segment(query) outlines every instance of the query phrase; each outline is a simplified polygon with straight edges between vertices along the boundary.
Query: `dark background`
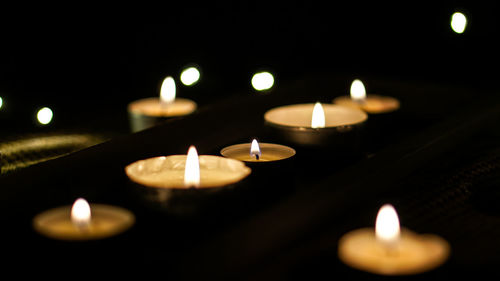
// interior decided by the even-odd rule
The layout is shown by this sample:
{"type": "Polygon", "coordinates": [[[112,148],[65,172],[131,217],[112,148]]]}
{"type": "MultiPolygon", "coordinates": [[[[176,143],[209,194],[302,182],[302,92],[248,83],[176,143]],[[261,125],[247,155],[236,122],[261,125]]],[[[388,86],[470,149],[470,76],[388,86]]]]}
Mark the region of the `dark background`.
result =
{"type": "MultiPolygon", "coordinates": [[[[326,72],[362,78],[371,75],[465,85],[482,88],[494,88],[497,74],[498,56],[496,5],[487,3],[449,1],[436,3],[408,2],[401,4],[368,4],[355,1],[349,4],[340,2],[279,4],[247,1],[242,3],[176,4],[170,3],[144,11],[131,5],[127,7],[118,6],[105,10],[101,7],[45,7],[29,12],[4,10],[5,17],[0,26],[0,95],[4,101],[4,106],[0,111],[1,136],[44,130],[78,128],[126,133],[126,105],[135,99],[158,95],[159,82],[168,74],[177,78],[185,65],[194,63],[200,66],[202,73],[201,82],[189,89],[178,82],[178,96],[193,98],[201,106],[230,95],[252,93],[250,82],[251,74],[258,70],[269,69],[275,74],[277,86],[311,73],[326,72]],[[461,11],[467,16],[468,24],[464,34],[455,34],[450,27],[451,13],[461,11]],[[47,105],[54,111],[53,123],[43,128],[36,123],[36,110],[47,105]]],[[[344,93],[332,93],[324,94],[333,97],[344,93]]],[[[346,92],[351,81],[346,81],[346,92]]]]}
{"type": "MultiPolygon", "coordinates": [[[[202,80],[190,89],[179,84],[178,96],[191,98],[208,109],[140,133],[123,137],[1,176],[0,187],[1,224],[12,231],[2,231],[3,250],[9,258],[4,270],[25,268],[27,264],[52,269],[73,261],[67,243],[55,245],[34,231],[31,224],[33,216],[49,208],[66,204],[81,196],[92,202],[120,205],[130,209],[137,215],[137,226],[121,237],[96,253],[91,250],[82,259],[91,256],[93,265],[109,267],[107,253],[122,258],[113,264],[121,270],[130,270],[137,261],[139,270],[186,271],[192,275],[209,276],[192,270],[193,265],[208,272],[226,274],[228,269],[243,274],[251,272],[265,280],[281,275],[282,279],[301,280],[326,273],[361,280],[373,279],[347,267],[338,260],[336,250],[338,238],[348,230],[370,225],[380,204],[393,201],[400,214],[403,225],[418,232],[439,234],[448,239],[454,250],[449,262],[430,276],[455,278],[469,272],[477,279],[476,273],[498,268],[500,226],[497,184],[500,180],[498,158],[498,98],[487,99],[489,93],[497,93],[498,40],[497,7],[486,3],[458,2],[386,4],[372,3],[305,3],[281,5],[265,2],[182,4],[167,2],[144,11],[138,7],[118,5],[107,11],[101,6],[60,7],[11,11],[3,8],[0,27],[0,95],[5,101],[0,113],[0,144],[7,138],[39,132],[42,137],[53,131],[87,131],[117,135],[129,134],[126,105],[136,99],[158,95],[158,85],[167,74],[178,77],[185,64],[197,63],[202,69],[202,80]],[[369,133],[368,144],[356,157],[339,158],[332,151],[322,150],[321,156],[332,161],[333,166],[306,160],[316,159],[318,154],[298,149],[295,169],[286,178],[292,184],[281,184],[287,192],[275,191],[276,198],[261,201],[260,192],[268,192],[269,183],[256,195],[251,208],[229,213],[226,219],[216,216],[199,224],[147,208],[152,207],[122,189],[129,184],[122,167],[134,161],[152,156],[185,153],[187,144],[195,144],[201,153],[216,154],[226,145],[246,141],[249,136],[268,138],[259,119],[267,109],[281,104],[330,99],[347,93],[351,79],[363,78],[368,89],[399,98],[403,105],[397,118],[369,133]],[[256,96],[249,83],[252,72],[267,68],[277,76],[276,90],[265,97],[256,96]],[[464,12],[470,21],[465,32],[459,36],[450,30],[449,20],[455,9],[464,12]],[[47,126],[36,125],[35,112],[42,106],[50,106],[54,112],[53,122],[47,126]],[[199,233],[208,234],[201,240],[199,233]],[[217,102],[235,96],[227,102],[217,102]]],[[[27,151],[2,158],[3,163],[26,162],[44,153],[27,151]]],[[[86,248],[76,244],[69,247],[79,250],[86,248]]],[[[424,275],[412,280],[429,279],[424,275]]]]}

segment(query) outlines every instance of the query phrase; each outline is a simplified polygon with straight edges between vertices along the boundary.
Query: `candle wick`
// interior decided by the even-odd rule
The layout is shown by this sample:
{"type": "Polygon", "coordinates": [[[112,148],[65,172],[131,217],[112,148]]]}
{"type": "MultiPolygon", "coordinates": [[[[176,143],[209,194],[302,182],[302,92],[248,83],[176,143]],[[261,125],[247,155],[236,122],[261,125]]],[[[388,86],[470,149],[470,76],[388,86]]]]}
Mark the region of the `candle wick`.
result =
{"type": "Polygon", "coordinates": [[[78,229],[80,232],[85,233],[89,232],[90,230],[90,223],[88,222],[78,222],[80,223],[75,223],[75,225],[78,229]]]}
{"type": "Polygon", "coordinates": [[[160,103],[161,108],[165,109],[169,107],[170,107],[170,106],[172,103],[172,101],[167,101],[161,100],[160,103]]]}
{"type": "Polygon", "coordinates": [[[258,159],[260,158],[258,153],[255,154],[256,160],[260,160],[258,159]]]}
{"type": "Polygon", "coordinates": [[[366,98],[362,98],[358,99],[354,99],[355,103],[359,104],[357,105],[362,105],[366,104],[366,98]]]}
{"type": "Polygon", "coordinates": [[[395,257],[399,255],[399,248],[398,243],[388,243],[384,245],[385,251],[386,256],[391,257],[395,257]]]}

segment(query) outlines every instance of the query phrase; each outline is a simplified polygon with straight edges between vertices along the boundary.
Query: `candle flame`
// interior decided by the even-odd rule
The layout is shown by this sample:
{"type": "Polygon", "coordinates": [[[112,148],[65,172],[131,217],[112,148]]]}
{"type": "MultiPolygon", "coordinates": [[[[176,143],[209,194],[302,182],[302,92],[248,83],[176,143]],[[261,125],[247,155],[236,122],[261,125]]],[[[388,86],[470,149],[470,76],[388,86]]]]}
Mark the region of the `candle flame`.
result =
{"type": "Polygon", "coordinates": [[[163,81],[160,92],[160,99],[162,104],[168,104],[172,103],[175,99],[176,95],[176,86],[175,81],[171,76],[167,76],[163,81]]]}
{"type": "Polygon", "coordinates": [[[322,103],[317,102],[314,107],[313,110],[311,123],[311,127],[314,128],[324,128],[325,126],[325,115],[324,110],[321,104],[322,103]]]}
{"type": "Polygon", "coordinates": [[[188,151],[186,160],[184,178],[184,185],[187,187],[198,187],[200,184],[200,168],[197,150],[194,146],[190,146],[189,150],[188,151]]]}
{"type": "Polygon", "coordinates": [[[389,204],[386,204],[381,207],[379,211],[376,219],[375,230],[376,239],[388,247],[394,247],[398,243],[400,235],[400,225],[398,216],[396,211],[393,206],[389,204]]]}
{"type": "Polygon", "coordinates": [[[361,101],[365,99],[366,97],[366,92],[365,87],[362,81],[358,79],[356,79],[351,83],[350,94],[351,98],[356,101],[361,101]]]}
{"type": "Polygon", "coordinates": [[[82,228],[86,228],[90,224],[91,216],[91,212],[90,207],[88,203],[85,199],[81,198],[78,198],[74,203],[72,206],[71,213],[71,220],[73,224],[77,227],[82,228]]]}
{"type": "Polygon", "coordinates": [[[257,160],[258,160],[261,155],[261,151],[258,143],[256,139],[253,139],[252,143],[251,144],[250,154],[251,156],[255,156],[257,160]]]}
{"type": "Polygon", "coordinates": [[[51,109],[47,107],[42,107],[37,113],[37,119],[40,124],[45,125],[49,124],[52,120],[53,116],[53,113],[51,109]]]}

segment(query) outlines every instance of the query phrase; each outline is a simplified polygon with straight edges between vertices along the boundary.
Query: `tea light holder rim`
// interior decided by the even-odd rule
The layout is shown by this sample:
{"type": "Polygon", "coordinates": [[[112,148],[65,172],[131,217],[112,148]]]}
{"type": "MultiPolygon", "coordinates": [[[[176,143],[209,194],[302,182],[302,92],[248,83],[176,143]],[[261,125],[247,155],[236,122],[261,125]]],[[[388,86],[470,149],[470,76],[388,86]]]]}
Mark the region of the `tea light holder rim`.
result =
{"type": "Polygon", "coordinates": [[[299,106],[309,106],[313,107],[315,103],[300,103],[298,104],[294,104],[284,105],[272,108],[266,111],[264,115],[264,119],[266,124],[271,125],[277,128],[283,129],[296,130],[307,132],[317,132],[330,130],[335,131],[339,128],[348,127],[352,127],[363,124],[368,120],[368,114],[362,110],[345,106],[334,104],[328,104],[324,103],[320,104],[324,107],[330,107],[340,108],[343,110],[351,111],[355,111],[362,116],[361,120],[357,122],[343,124],[332,126],[325,123],[325,127],[315,128],[311,126],[305,125],[295,125],[273,122],[269,117],[272,113],[282,109],[289,108],[299,106]]]}
{"type": "Polygon", "coordinates": [[[167,111],[161,112],[161,114],[149,114],[141,110],[134,109],[134,105],[138,104],[140,102],[144,102],[149,101],[156,102],[156,101],[160,102],[160,97],[147,97],[145,98],[138,99],[131,102],[127,105],[127,109],[130,114],[137,115],[152,117],[157,118],[166,118],[184,116],[194,113],[198,108],[198,104],[194,100],[180,97],[176,97],[172,103],[174,103],[177,101],[189,103],[192,107],[192,110],[188,111],[181,111],[175,114],[167,111]]]}
{"type": "MultiPolygon", "coordinates": [[[[284,160],[291,158],[296,155],[296,150],[293,148],[289,146],[280,144],[269,143],[263,142],[259,142],[259,146],[262,152],[267,149],[271,147],[269,146],[280,148],[284,150],[282,151],[287,151],[291,153],[287,156],[276,160],[270,161],[261,161],[264,162],[272,162],[284,160]]],[[[221,148],[220,154],[227,158],[235,159],[226,154],[232,150],[239,149],[247,149],[249,154],[250,154],[249,150],[251,146],[251,143],[239,143],[241,144],[236,144],[227,146],[222,149],[221,148]]],[[[248,161],[241,160],[240,161],[246,162],[248,161]]]]}
{"type": "Polygon", "coordinates": [[[349,95],[344,95],[338,96],[332,99],[332,103],[340,105],[354,108],[354,104],[358,108],[362,110],[371,115],[385,114],[392,113],[399,110],[401,107],[401,103],[399,99],[391,96],[375,94],[369,93],[371,94],[366,94],[366,99],[371,98],[369,97],[381,99],[388,100],[394,103],[394,106],[381,110],[372,110],[364,109],[362,105],[358,105],[349,95]],[[341,102],[346,102],[347,100],[351,104],[344,104],[341,102]]]}

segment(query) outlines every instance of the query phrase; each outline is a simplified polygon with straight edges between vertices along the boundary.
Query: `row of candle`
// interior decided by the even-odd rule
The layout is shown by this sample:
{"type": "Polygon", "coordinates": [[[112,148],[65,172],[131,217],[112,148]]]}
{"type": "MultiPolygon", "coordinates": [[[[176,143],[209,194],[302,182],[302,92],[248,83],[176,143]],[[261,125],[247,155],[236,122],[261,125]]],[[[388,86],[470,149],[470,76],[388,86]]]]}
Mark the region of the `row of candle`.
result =
{"type": "MultiPolygon", "coordinates": [[[[176,87],[175,80],[170,76],[165,78],[162,84],[159,97],[141,99],[133,102],[128,105],[128,112],[132,131],[136,132],[151,127],[164,120],[169,118],[183,116],[193,113],[197,108],[196,102],[188,99],[176,97],[176,87]]],[[[326,122],[322,127],[335,127],[360,123],[366,119],[362,113],[352,113],[346,108],[355,109],[359,109],[370,114],[380,114],[393,112],[399,109],[399,101],[392,97],[367,94],[363,83],[358,78],[351,83],[350,96],[341,96],[334,99],[332,103],[343,106],[342,107],[327,105],[328,107],[325,111],[326,122]]],[[[312,115],[308,114],[310,106],[293,106],[291,107],[281,108],[266,114],[265,119],[270,123],[279,125],[307,127],[312,123],[306,119],[312,115]]],[[[318,128],[322,124],[312,124],[312,128],[318,128]]]]}
{"type": "MultiPolygon", "coordinates": [[[[198,156],[195,146],[190,147],[187,155],[160,156],[137,161],[125,167],[125,172],[130,181],[146,189],[173,190],[199,190],[224,187],[236,184],[250,175],[252,170],[247,164],[284,161],[293,157],[297,152],[291,147],[279,144],[259,143],[255,139],[251,143],[231,145],[221,150],[221,156],[207,155],[198,156]]],[[[400,231],[399,220],[392,206],[386,205],[380,209],[375,229],[362,229],[349,232],[340,239],[338,251],[341,260],[352,267],[378,274],[394,275],[420,273],[442,264],[448,256],[449,246],[446,241],[436,235],[418,235],[408,230],[400,231]]],[[[263,116],[270,127],[285,133],[285,137],[300,145],[311,145],[320,144],[326,140],[314,136],[323,134],[330,135],[329,130],[343,131],[366,121],[368,117],[366,112],[377,114],[395,111],[399,108],[399,102],[395,98],[370,95],[366,95],[362,81],[354,80],[351,89],[351,98],[341,97],[334,100],[335,104],[321,105],[320,103],[291,105],[271,109],[263,116]]],[[[34,226],[37,231],[51,238],[69,240],[83,240],[103,238],[119,234],[133,225],[135,219],[133,214],[127,210],[113,206],[96,204],[91,207],[82,199],[78,199],[72,207],[68,206],[50,210],[42,213],[34,218],[34,226]]],[[[196,109],[196,102],[175,98],[175,83],[170,77],[163,82],[161,99],[140,100],[129,105],[129,113],[134,116],[161,117],[189,114],[196,109]]]]}

